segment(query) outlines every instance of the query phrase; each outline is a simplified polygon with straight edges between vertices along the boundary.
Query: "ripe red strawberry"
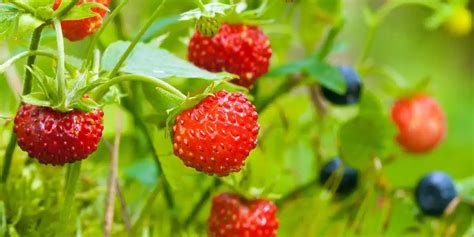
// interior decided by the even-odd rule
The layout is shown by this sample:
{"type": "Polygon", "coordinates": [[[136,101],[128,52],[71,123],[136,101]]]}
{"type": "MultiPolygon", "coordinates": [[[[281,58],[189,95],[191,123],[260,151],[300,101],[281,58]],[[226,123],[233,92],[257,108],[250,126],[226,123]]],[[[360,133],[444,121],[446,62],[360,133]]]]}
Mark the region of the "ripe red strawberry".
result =
{"type": "Polygon", "coordinates": [[[65,113],[59,112],[47,107],[41,107],[29,104],[22,104],[17,113],[14,122],[14,128],[20,148],[28,153],[30,157],[35,158],[41,163],[46,164],[61,165],[84,159],[97,149],[97,145],[102,135],[103,127],[102,122],[103,112],[98,109],[91,112],[86,112],[75,110],[65,113]]]}
{"type": "Polygon", "coordinates": [[[247,200],[234,194],[227,193],[223,193],[213,198],[212,206],[210,216],[208,222],[208,237],[245,237],[273,237],[277,235],[277,231],[279,224],[277,217],[277,208],[272,201],[262,199],[252,200],[247,200]]]}
{"type": "MultiPolygon", "coordinates": [[[[92,10],[100,15],[78,20],[65,20],[61,22],[61,24],[64,36],[71,41],[76,41],[81,40],[86,37],[93,34],[102,26],[103,18],[107,12],[106,10],[99,8],[92,8],[92,10]]],[[[100,3],[107,7],[110,4],[111,0],[80,0],[76,5],[80,5],[84,3],[93,2],[100,3]]],[[[62,1],[63,0],[55,0],[53,7],[54,11],[58,9],[62,1]]]]}
{"type": "Polygon", "coordinates": [[[446,121],[442,109],[434,99],[425,95],[417,95],[410,98],[404,98],[397,101],[392,108],[392,118],[398,128],[398,134],[396,139],[407,151],[415,153],[420,153],[428,151],[434,148],[444,137],[446,130],[446,121]]]}
{"type": "Polygon", "coordinates": [[[243,93],[231,93],[224,91],[220,91],[203,99],[199,104],[192,108],[182,112],[177,116],[175,124],[173,128],[173,142],[174,154],[182,159],[185,165],[210,174],[216,174],[220,176],[228,175],[231,172],[238,172],[241,168],[250,151],[256,147],[258,131],[259,131],[258,119],[258,115],[255,108],[243,93]]]}
{"type": "Polygon", "coordinates": [[[205,36],[196,31],[189,42],[188,51],[188,59],[197,66],[208,70],[214,72],[226,71],[237,75],[241,78],[234,80],[234,83],[248,88],[252,87],[256,79],[267,72],[269,67],[269,61],[272,54],[272,50],[268,38],[259,27],[240,24],[233,25],[227,23],[223,23],[218,33],[211,37],[205,36]]]}

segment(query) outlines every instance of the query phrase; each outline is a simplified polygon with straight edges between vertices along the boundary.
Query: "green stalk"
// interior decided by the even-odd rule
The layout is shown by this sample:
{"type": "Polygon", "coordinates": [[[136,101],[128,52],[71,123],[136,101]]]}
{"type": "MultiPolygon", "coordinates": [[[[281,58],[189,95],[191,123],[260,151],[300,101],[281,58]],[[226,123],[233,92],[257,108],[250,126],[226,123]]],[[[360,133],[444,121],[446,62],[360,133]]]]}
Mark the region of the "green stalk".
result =
{"type": "Polygon", "coordinates": [[[65,94],[67,93],[66,89],[65,66],[65,58],[64,41],[62,29],[61,24],[59,19],[53,19],[56,34],[57,46],[57,55],[58,61],[57,65],[56,78],[57,85],[58,97],[60,101],[60,109],[63,110],[61,109],[67,110],[66,99],[67,95],[65,94]]]}
{"type": "MultiPolygon", "coordinates": [[[[38,51],[26,51],[18,54],[12,57],[0,65],[0,73],[3,73],[6,68],[9,67],[18,61],[26,57],[37,56],[41,56],[48,57],[54,60],[58,60],[57,55],[48,51],[36,50],[38,51]]],[[[70,73],[74,72],[74,66],[66,62],[66,68],[70,73]]]]}
{"type": "Polygon", "coordinates": [[[203,194],[199,200],[193,208],[189,215],[186,219],[183,226],[185,228],[187,228],[196,217],[204,206],[208,199],[210,199],[213,190],[217,189],[222,183],[220,179],[219,178],[215,178],[214,182],[203,194]]]}
{"type": "Polygon", "coordinates": [[[171,85],[162,80],[147,76],[141,75],[130,74],[128,75],[124,75],[112,78],[102,85],[97,88],[93,98],[100,100],[110,87],[116,84],[127,81],[139,81],[151,84],[168,92],[175,97],[176,100],[185,100],[187,97],[171,85]]]}
{"type": "Polygon", "coordinates": [[[72,0],[66,7],[61,10],[56,12],[54,16],[55,16],[55,18],[59,19],[61,18],[69,12],[79,1],[80,0],[72,0]]]}
{"type": "Polygon", "coordinates": [[[112,77],[116,75],[120,69],[120,68],[129,56],[138,43],[151,25],[155,22],[156,18],[158,18],[159,14],[159,12],[164,4],[166,0],[162,0],[162,1],[158,7],[157,7],[148,21],[140,30],[126,50],[121,56],[119,60],[113,69],[110,73],[110,77],[112,77]]]}
{"type": "MultiPolygon", "coordinates": [[[[14,151],[16,146],[16,136],[14,132],[12,132],[6,151],[5,151],[3,168],[1,182],[5,183],[7,182],[13,156],[14,151]]],[[[29,48],[30,51],[35,51],[38,49],[40,42],[42,31],[45,25],[42,25],[34,30],[29,48]]],[[[25,75],[23,91],[22,95],[26,95],[31,92],[32,82],[32,75],[29,69],[25,69],[25,75]]],[[[26,68],[31,68],[34,64],[36,60],[36,55],[30,55],[27,60],[26,68]]]]}
{"type": "Polygon", "coordinates": [[[97,42],[101,35],[112,20],[114,20],[121,11],[126,5],[128,2],[128,0],[124,0],[113,10],[111,14],[107,17],[102,26],[99,30],[93,37],[90,43],[89,43],[84,62],[83,63],[80,71],[84,71],[89,65],[90,61],[89,61],[93,54],[95,46],[97,42]]]}
{"type": "Polygon", "coordinates": [[[57,237],[67,236],[67,227],[71,225],[69,225],[70,221],[69,221],[76,189],[78,178],[79,180],[81,165],[81,161],[76,162],[68,165],[67,167],[67,171],[65,189],[65,197],[64,201],[59,217],[59,225],[57,226],[56,235],[57,237]]]}
{"type": "MultiPolygon", "coordinates": [[[[37,51],[40,43],[41,36],[43,29],[46,25],[42,25],[40,26],[34,30],[31,41],[29,49],[29,51],[37,51]]],[[[25,72],[25,76],[23,90],[23,95],[26,95],[30,93],[32,88],[32,72],[26,69],[25,72]]],[[[26,68],[30,68],[35,64],[36,60],[36,55],[32,55],[28,57],[26,65],[26,68]]]]}

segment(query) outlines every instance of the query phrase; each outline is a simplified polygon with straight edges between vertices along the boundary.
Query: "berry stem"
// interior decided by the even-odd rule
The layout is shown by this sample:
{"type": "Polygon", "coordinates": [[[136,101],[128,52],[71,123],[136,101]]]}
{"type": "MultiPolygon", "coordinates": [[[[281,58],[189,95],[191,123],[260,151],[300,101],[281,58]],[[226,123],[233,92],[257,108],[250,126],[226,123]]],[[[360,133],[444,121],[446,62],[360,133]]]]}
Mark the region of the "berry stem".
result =
{"type": "Polygon", "coordinates": [[[75,194],[77,182],[80,176],[81,162],[78,161],[67,166],[67,171],[65,189],[65,196],[63,206],[60,212],[59,220],[60,224],[57,227],[56,236],[67,236],[67,225],[68,227],[70,222],[69,220],[75,194]]]}
{"type": "Polygon", "coordinates": [[[147,76],[141,75],[129,74],[131,75],[124,75],[113,78],[109,80],[104,84],[98,87],[94,95],[97,100],[100,100],[111,86],[127,81],[139,81],[149,83],[161,89],[170,93],[174,98],[177,102],[181,102],[185,100],[186,96],[177,89],[171,85],[162,80],[147,76]]]}
{"type": "MultiPolygon", "coordinates": [[[[5,151],[3,167],[2,176],[1,180],[3,184],[7,182],[13,156],[14,151],[16,146],[16,134],[12,131],[10,139],[8,143],[8,147],[5,151]]],[[[32,84],[32,72],[27,68],[31,68],[35,64],[36,60],[36,55],[30,55],[27,60],[25,67],[25,76],[23,90],[22,94],[25,95],[29,94],[31,92],[32,84]]],[[[41,37],[42,32],[45,25],[41,25],[34,30],[30,44],[29,51],[36,51],[38,48],[40,43],[41,37]]]]}
{"type": "Polygon", "coordinates": [[[64,39],[62,31],[61,23],[59,19],[56,18],[53,20],[56,34],[57,46],[57,55],[58,61],[57,66],[56,77],[58,97],[60,102],[58,110],[62,111],[67,111],[66,98],[66,93],[67,93],[66,89],[65,66],[65,56],[64,43],[64,39]]]}
{"type": "Polygon", "coordinates": [[[204,206],[208,199],[210,199],[212,192],[219,187],[222,183],[220,179],[219,178],[215,178],[213,183],[203,194],[199,200],[193,208],[189,215],[186,219],[183,225],[184,228],[187,228],[196,217],[204,206]]]}
{"type": "Polygon", "coordinates": [[[102,26],[99,30],[93,37],[91,41],[88,46],[87,52],[85,58],[81,67],[81,71],[85,71],[87,67],[88,67],[90,63],[90,59],[92,58],[96,44],[97,44],[100,37],[109,24],[120,14],[121,10],[125,7],[128,2],[128,0],[123,0],[112,12],[106,19],[104,22],[102,26]]]}
{"type": "MultiPolygon", "coordinates": [[[[41,56],[48,57],[52,59],[57,60],[57,55],[48,51],[37,50],[35,51],[26,51],[18,54],[12,57],[0,65],[0,73],[2,73],[9,67],[18,61],[26,57],[37,56],[41,56]]],[[[66,62],[66,69],[71,72],[75,71],[74,70],[74,66],[66,62]]]]}
{"type": "Polygon", "coordinates": [[[148,29],[155,21],[158,17],[160,11],[166,0],[162,0],[160,4],[155,10],[152,15],[149,19],[147,23],[141,28],[139,32],[135,37],[126,50],[121,56],[119,60],[108,76],[113,77],[119,72],[120,68],[129,56],[133,50],[139,42],[148,29]]]}
{"type": "Polygon", "coordinates": [[[61,18],[69,12],[79,1],[80,0],[72,0],[68,5],[61,10],[56,12],[55,15],[54,15],[56,19],[60,19],[61,18]]]}

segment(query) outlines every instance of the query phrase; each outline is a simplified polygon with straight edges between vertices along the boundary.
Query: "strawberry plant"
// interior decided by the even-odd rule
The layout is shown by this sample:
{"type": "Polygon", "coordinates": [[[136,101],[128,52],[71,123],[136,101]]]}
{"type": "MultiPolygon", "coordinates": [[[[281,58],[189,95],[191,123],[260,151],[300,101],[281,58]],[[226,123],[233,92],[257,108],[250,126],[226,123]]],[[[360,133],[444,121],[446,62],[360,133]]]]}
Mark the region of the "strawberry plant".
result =
{"type": "Polygon", "coordinates": [[[2,0],[0,4],[0,144],[1,169],[0,190],[0,236],[388,236],[473,236],[474,203],[472,69],[472,16],[474,2],[467,0],[214,0],[176,1],[124,0],[2,0]]]}

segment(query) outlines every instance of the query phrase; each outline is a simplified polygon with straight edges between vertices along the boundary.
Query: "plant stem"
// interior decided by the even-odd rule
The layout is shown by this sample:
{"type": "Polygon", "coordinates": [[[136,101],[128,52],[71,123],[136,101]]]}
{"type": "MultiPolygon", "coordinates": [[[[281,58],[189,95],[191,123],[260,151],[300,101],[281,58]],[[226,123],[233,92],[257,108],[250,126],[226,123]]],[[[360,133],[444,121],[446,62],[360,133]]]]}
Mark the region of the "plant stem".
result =
{"type": "MultiPolygon", "coordinates": [[[[34,30],[31,41],[29,49],[29,51],[34,51],[38,50],[38,49],[40,42],[42,31],[45,26],[46,25],[42,25],[40,26],[34,30]]],[[[30,93],[32,88],[32,74],[30,70],[26,69],[25,70],[25,76],[23,88],[23,95],[26,95],[30,93]]],[[[36,55],[30,55],[27,60],[26,67],[26,68],[30,68],[35,64],[36,60],[36,55]]]]}
{"type": "Polygon", "coordinates": [[[338,35],[344,24],[344,20],[340,20],[338,23],[329,30],[328,34],[319,51],[317,55],[318,56],[318,60],[323,61],[324,61],[331,51],[333,47],[335,38],[338,35]]]}
{"type": "Polygon", "coordinates": [[[129,81],[139,81],[149,83],[170,93],[178,101],[182,101],[186,99],[186,96],[177,89],[171,85],[162,80],[147,76],[141,75],[130,74],[128,75],[124,75],[112,78],[102,85],[96,88],[96,91],[94,97],[99,100],[100,100],[109,88],[114,85],[122,82],[129,81]]]}
{"type": "Polygon", "coordinates": [[[296,198],[307,191],[312,188],[317,184],[318,180],[319,179],[316,179],[304,185],[299,187],[285,195],[278,200],[276,202],[277,206],[282,206],[286,204],[288,202],[295,199],[296,198]]]}
{"type": "Polygon", "coordinates": [[[59,19],[61,18],[69,12],[79,1],[80,0],[72,0],[66,7],[61,10],[56,12],[55,14],[55,18],[59,19]]]}
{"type": "Polygon", "coordinates": [[[116,75],[120,69],[120,68],[129,56],[131,53],[148,29],[154,22],[159,15],[159,13],[166,0],[162,0],[162,1],[158,7],[157,7],[148,21],[140,30],[138,34],[135,37],[126,50],[121,56],[119,60],[113,69],[110,73],[110,77],[112,77],[116,75]]]}
{"type": "Polygon", "coordinates": [[[119,111],[116,116],[116,131],[114,144],[111,153],[111,159],[109,169],[109,175],[107,189],[106,209],[104,219],[104,236],[106,237],[110,236],[112,229],[114,213],[115,201],[115,197],[117,189],[118,164],[121,134],[122,126],[122,116],[119,111]]]}
{"type": "Polygon", "coordinates": [[[211,196],[212,192],[219,187],[222,183],[220,179],[219,178],[215,178],[213,183],[203,194],[199,200],[193,208],[189,215],[186,219],[183,226],[185,228],[187,228],[196,217],[204,206],[204,205],[211,196]]]}
{"type": "MultiPolygon", "coordinates": [[[[52,59],[57,60],[57,55],[48,51],[44,51],[39,50],[35,51],[26,51],[18,54],[12,57],[0,65],[0,73],[2,73],[9,67],[18,61],[26,57],[35,56],[43,56],[48,57],[52,59]]],[[[66,63],[66,67],[68,71],[72,71],[73,69],[73,65],[69,64],[66,63]]]]}
{"type": "Polygon", "coordinates": [[[138,219],[133,224],[132,228],[132,232],[133,236],[137,236],[138,229],[142,224],[145,219],[148,215],[150,213],[149,210],[151,210],[155,200],[159,193],[161,192],[162,186],[161,184],[165,182],[163,179],[161,182],[157,182],[156,186],[155,187],[148,197],[144,206],[140,212],[138,219]]]}
{"type": "Polygon", "coordinates": [[[68,165],[67,168],[68,169],[67,174],[65,188],[65,197],[62,209],[61,210],[59,218],[59,225],[57,226],[56,235],[57,237],[67,236],[67,227],[71,225],[69,225],[70,221],[69,221],[76,189],[77,182],[79,178],[81,166],[81,161],[76,162],[68,165]]]}
{"type": "MultiPolygon", "coordinates": [[[[16,146],[16,136],[14,132],[12,132],[6,151],[5,151],[3,168],[1,181],[5,184],[8,179],[10,169],[14,151],[16,146]]],[[[40,42],[42,31],[45,25],[42,25],[34,30],[29,48],[29,51],[35,51],[38,49],[40,42]]],[[[23,95],[27,95],[31,92],[32,84],[32,76],[31,72],[27,69],[25,69],[25,76],[23,90],[23,95]]],[[[27,60],[26,68],[31,68],[34,64],[36,60],[36,55],[30,55],[27,60]]]]}
{"type": "Polygon", "coordinates": [[[298,85],[301,79],[301,75],[291,75],[293,76],[288,76],[285,82],[283,82],[276,90],[275,89],[271,95],[263,99],[255,101],[255,105],[257,109],[257,112],[260,113],[266,109],[270,104],[282,95],[286,93],[298,85]]]}
{"type": "MultiPolygon", "coordinates": [[[[123,20],[122,14],[119,12],[115,18],[114,16],[114,23],[116,27],[117,35],[118,39],[122,40],[126,40],[128,37],[127,33],[126,35],[125,26],[123,20]]],[[[115,8],[116,3],[112,1],[112,4],[115,8]]],[[[114,10],[121,7],[119,6],[114,9],[114,10]]],[[[127,1],[129,0],[124,0],[127,1]]]]}
{"type": "Polygon", "coordinates": [[[112,12],[106,19],[103,24],[101,28],[99,30],[93,37],[90,43],[89,43],[85,58],[81,67],[81,71],[84,71],[89,66],[90,60],[92,57],[94,50],[96,44],[101,35],[109,24],[113,20],[120,14],[121,10],[125,7],[128,2],[128,0],[123,0],[112,12]]]}
{"type": "Polygon", "coordinates": [[[36,10],[30,6],[29,5],[17,0],[9,0],[11,1],[7,1],[22,9],[34,16],[36,11],[36,10]]]}
{"type": "Polygon", "coordinates": [[[61,24],[59,19],[53,19],[56,34],[57,46],[57,55],[58,61],[57,65],[56,78],[57,87],[59,100],[61,101],[60,108],[66,110],[67,105],[66,104],[66,93],[67,93],[66,89],[65,66],[65,58],[64,41],[61,24]]]}

